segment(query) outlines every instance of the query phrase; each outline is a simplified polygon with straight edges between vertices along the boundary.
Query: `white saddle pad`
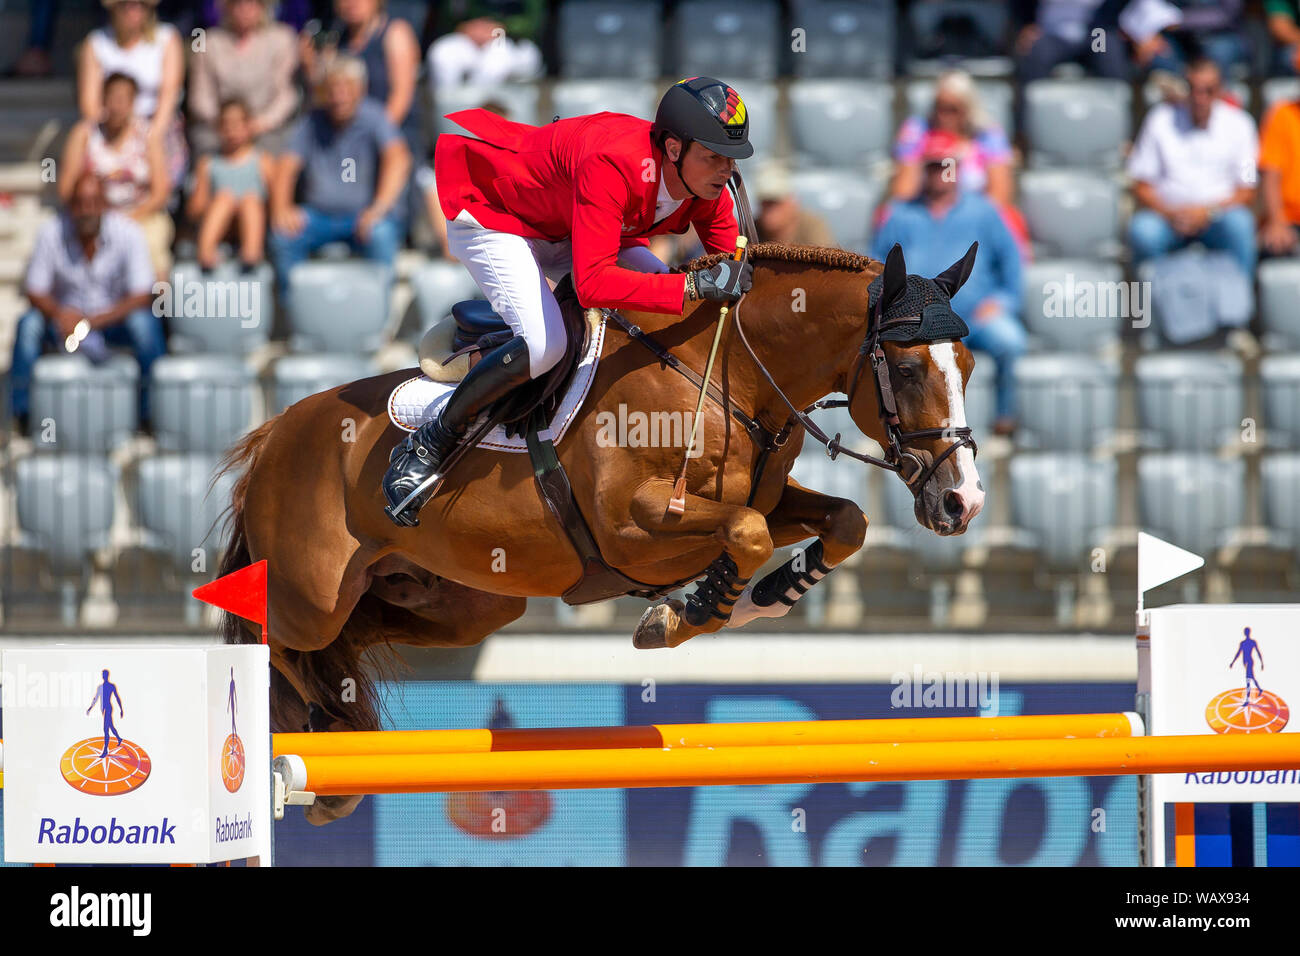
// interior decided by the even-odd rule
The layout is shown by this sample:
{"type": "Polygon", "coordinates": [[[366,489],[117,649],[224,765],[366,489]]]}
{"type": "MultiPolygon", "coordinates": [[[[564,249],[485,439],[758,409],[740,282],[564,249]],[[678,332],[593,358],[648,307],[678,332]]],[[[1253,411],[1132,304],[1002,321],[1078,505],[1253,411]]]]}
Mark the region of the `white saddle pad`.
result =
{"type": "MultiPolygon", "coordinates": [[[[387,409],[395,426],[412,433],[422,424],[438,414],[457,383],[435,382],[423,373],[396,386],[389,399],[387,409]]],[[[558,406],[549,428],[551,440],[558,445],[581,407],[593,382],[603,343],[606,320],[603,316],[592,328],[587,348],[558,406]]],[[[497,425],[479,442],[477,447],[502,452],[527,453],[527,446],[524,437],[507,438],[505,426],[497,425]]]]}

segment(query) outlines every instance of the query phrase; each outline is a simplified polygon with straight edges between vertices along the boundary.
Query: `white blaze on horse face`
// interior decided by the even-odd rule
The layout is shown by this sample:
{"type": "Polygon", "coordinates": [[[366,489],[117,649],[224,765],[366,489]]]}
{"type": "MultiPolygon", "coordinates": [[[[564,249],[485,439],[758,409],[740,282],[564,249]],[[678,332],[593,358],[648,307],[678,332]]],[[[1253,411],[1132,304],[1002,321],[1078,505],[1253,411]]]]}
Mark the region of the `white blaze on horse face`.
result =
{"type": "MultiPolygon", "coordinates": [[[[948,402],[948,428],[966,427],[963,388],[961,374],[956,358],[955,346],[952,342],[930,344],[929,349],[931,359],[944,376],[948,402]]],[[[966,524],[979,513],[984,503],[984,492],[980,487],[973,453],[969,445],[963,445],[950,458],[956,465],[959,481],[950,489],[960,498],[963,508],[961,522],[966,524]]]]}

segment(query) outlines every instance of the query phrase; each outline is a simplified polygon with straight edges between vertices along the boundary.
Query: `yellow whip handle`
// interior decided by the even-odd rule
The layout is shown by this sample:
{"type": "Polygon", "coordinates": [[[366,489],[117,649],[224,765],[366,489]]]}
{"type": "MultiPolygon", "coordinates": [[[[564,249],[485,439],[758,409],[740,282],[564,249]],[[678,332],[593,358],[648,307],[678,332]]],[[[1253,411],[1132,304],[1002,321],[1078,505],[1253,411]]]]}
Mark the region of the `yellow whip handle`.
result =
{"type": "MultiPolygon", "coordinates": [[[[702,381],[681,471],[678,475],[668,507],[669,512],[676,514],[685,513],[685,477],[690,451],[694,447],[707,390],[730,305],[724,304],[721,308],[711,348],[702,381]]],[[[732,257],[734,262],[742,259],[747,242],[747,236],[738,235],[732,257]]]]}

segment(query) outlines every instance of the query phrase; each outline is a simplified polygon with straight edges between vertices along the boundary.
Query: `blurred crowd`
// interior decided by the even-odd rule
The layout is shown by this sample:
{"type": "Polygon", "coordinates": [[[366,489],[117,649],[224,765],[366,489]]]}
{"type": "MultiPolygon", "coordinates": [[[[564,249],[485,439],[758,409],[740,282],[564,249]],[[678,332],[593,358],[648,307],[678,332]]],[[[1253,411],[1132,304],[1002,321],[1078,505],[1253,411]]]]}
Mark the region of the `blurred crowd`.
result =
{"type": "MultiPolygon", "coordinates": [[[[151,361],[165,350],[164,322],[146,307],[154,279],[167,276],[180,242],[206,271],[230,260],[247,272],[269,260],[283,295],[291,268],[329,244],[348,243],[354,255],[390,265],[411,238],[414,218],[428,217],[431,256],[443,256],[445,231],[428,164],[433,139],[416,103],[422,78],[436,98],[450,88],[536,81],[551,72],[542,35],[557,6],[541,0],[446,0],[428,5],[422,24],[391,14],[382,0],[203,0],[103,0],[107,20],[79,46],[75,83],[81,119],[65,141],[56,181],[63,214],[43,226],[22,286],[32,308],[20,319],[12,366],[13,412],[24,421],[31,369],[42,350],[76,339],[91,357],[108,344],[131,345],[147,378],[151,361]]],[[[1197,242],[1249,280],[1261,256],[1294,255],[1300,242],[1300,101],[1280,102],[1257,123],[1225,85],[1249,69],[1244,0],[1023,0],[1012,4],[1006,49],[989,51],[1013,57],[1017,90],[1069,62],[1091,75],[1160,85],[1163,100],[1146,113],[1126,159],[1134,206],[1126,236],[1129,261],[1137,267],[1197,242]]],[[[928,108],[907,117],[897,131],[885,199],[874,212],[870,253],[878,258],[899,241],[913,271],[935,275],[977,240],[981,247],[974,274],[954,303],[972,327],[968,345],[991,355],[998,369],[996,431],[1009,435],[1016,427],[1012,370],[1026,346],[1020,311],[1022,267],[1030,254],[1031,236],[1016,202],[1017,143],[984,107],[976,80],[959,68],[939,73],[928,108]]],[[[766,159],[748,176],[760,239],[835,246],[829,224],[797,200],[788,163],[766,159]]],[[[1266,0],[1259,9],[1277,76],[1300,73],[1300,7],[1295,0],[1266,0]]],[[[33,0],[29,47],[10,71],[27,77],[47,73],[58,1],[33,0]]],[[[674,265],[700,249],[691,235],[658,238],[652,249],[674,265]]],[[[961,56],[960,37],[939,31],[932,57],[961,56]]]]}

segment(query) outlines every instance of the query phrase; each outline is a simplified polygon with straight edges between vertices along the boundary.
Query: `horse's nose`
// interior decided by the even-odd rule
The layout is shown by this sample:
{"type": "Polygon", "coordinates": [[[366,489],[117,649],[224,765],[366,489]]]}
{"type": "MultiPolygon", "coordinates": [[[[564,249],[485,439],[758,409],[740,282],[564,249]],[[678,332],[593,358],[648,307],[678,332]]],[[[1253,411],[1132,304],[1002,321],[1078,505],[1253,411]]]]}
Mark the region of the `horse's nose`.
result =
{"type": "Polygon", "coordinates": [[[979,513],[984,501],[984,492],[977,487],[971,488],[964,487],[951,489],[944,494],[942,502],[945,513],[958,527],[965,526],[979,513]]]}

